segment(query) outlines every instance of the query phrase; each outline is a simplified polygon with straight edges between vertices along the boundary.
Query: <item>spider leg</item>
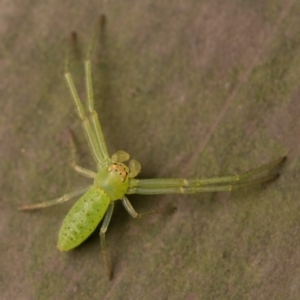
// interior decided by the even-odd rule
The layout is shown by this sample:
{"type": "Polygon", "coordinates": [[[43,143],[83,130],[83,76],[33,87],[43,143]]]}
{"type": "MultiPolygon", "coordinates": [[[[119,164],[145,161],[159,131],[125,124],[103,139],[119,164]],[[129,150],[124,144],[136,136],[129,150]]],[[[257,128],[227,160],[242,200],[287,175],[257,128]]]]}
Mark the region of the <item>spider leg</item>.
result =
{"type": "Polygon", "coordinates": [[[82,126],[90,149],[93,157],[99,169],[100,169],[104,162],[104,158],[101,151],[100,150],[95,133],[94,133],[89,120],[87,116],[85,114],[82,103],[80,99],[77,91],[71,74],[69,70],[69,56],[70,48],[66,55],[65,66],[65,71],[64,75],[67,85],[67,86],[74,101],[77,109],[77,113],[78,115],[81,120],[82,126]]]}
{"type": "Polygon", "coordinates": [[[101,248],[102,254],[106,269],[106,272],[109,279],[111,279],[112,275],[112,271],[110,260],[107,249],[106,245],[105,234],[107,230],[108,226],[110,222],[114,207],[114,202],[111,202],[108,208],[106,213],[99,233],[100,237],[101,248]]]}
{"type": "MultiPolygon", "coordinates": [[[[91,60],[91,53],[94,47],[97,30],[96,29],[93,36],[88,49],[86,58],[85,63],[85,78],[87,94],[87,104],[89,115],[90,120],[96,139],[99,148],[104,161],[109,161],[109,158],[106,145],[101,127],[98,117],[97,113],[94,109],[94,100],[92,83],[91,60]]],[[[103,31],[105,24],[105,17],[106,16],[102,15],[100,20],[101,32],[103,31]]]]}
{"type": "Polygon", "coordinates": [[[278,168],[286,159],[285,155],[269,163],[257,168],[253,169],[241,174],[235,175],[216,176],[205,178],[197,178],[191,179],[179,178],[147,179],[130,179],[129,183],[129,187],[139,186],[141,187],[164,186],[164,187],[181,186],[195,186],[215,184],[223,184],[223,183],[247,181],[252,180],[252,178],[256,176],[265,172],[273,170],[274,168],[278,168]]]}
{"type": "Polygon", "coordinates": [[[69,200],[74,197],[82,194],[88,191],[91,187],[92,186],[87,186],[89,187],[82,188],[73,192],[66,194],[61,197],[57,198],[56,199],[40,203],[27,205],[19,207],[18,210],[31,210],[43,208],[55,205],[60,204],[69,200]]]}
{"type": "Polygon", "coordinates": [[[280,175],[276,173],[274,174],[270,174],[258,179],[238,183],[236,182],[207,185],[202,186],[192,185],[188,186],[178,185],[174,185],[171,187],[164,186],[165,179],[156,179],[157,186],[153,185],[150,187],[143,187],[143,180],[138,180],[141,186],[129,187],[126,194],[142,194],[146,195],[163,194],[190,194],[204,192],[211,192],[232,191],[240,188],[244,188],[265,183],[274,180],[280,175]]]}
{"type": "Polygon", "coordinates": [[[71,150],[71,154],[70,163],[72,168],[79,174],[89,178],[95,178],[96,174],[96,173],[90,170],[84,168],[76,164],[76,148],[73,136],[71,129],[69,132],[70,144],[71,150]]]}
{"type": "Polygon", "coordinates": [[[182,194],[190,193],[205,192],[226,191],[230,191],[234,189],[256,185],[273,180],[278,176],[276,169],[286,160],[284,156],[265,165],[238,175],[231,175],[216,177],[191,179],[175,178],[147,179],[129,179],[129,187],[126,194],[153,194],[184,193],[182,194]],[[268,172],[271,174],[261,175],[268,172]]]}
{"type": "MultiPolygon", "coordinates": [[[[122,199],[122,203],[124,207],[130,215],[134,218],[141,218],[146,215],[151,215],[160,213],[164,211],[171,210],[169,209],[157,210],[153,210],[142,213],[137,213],[135,209],[133,207],[129,200],[124,196],[122,199]]],[[[171,209],[174,210],[174,208],[171,209]]]]}

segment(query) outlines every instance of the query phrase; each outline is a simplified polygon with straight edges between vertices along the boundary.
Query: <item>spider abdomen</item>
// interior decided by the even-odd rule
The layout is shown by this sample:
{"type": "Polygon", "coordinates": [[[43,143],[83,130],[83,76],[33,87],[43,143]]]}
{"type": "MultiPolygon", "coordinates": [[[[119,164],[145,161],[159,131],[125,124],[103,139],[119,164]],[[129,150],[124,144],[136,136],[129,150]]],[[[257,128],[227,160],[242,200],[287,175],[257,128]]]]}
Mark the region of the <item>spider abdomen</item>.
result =
{"type": "Polygon", "coordinates": [[[79,199],[73,206],[65,218],[61,227],[59,234],[57,247],[62,251],[66,251],[70,250],[74,248],[80,244],[93,232],[99,223],[102,219],[106,211],[111,200],[105,192],[99,188],[94,186],[79,199]]]}

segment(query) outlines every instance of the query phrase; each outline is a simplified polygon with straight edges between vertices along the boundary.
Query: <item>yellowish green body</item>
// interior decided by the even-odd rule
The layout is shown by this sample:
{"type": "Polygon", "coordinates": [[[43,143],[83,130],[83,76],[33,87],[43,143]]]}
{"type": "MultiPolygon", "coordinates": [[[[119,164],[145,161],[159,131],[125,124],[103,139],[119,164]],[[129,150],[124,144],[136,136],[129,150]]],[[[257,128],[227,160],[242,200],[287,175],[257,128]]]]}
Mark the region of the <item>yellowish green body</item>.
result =
{"type": "Polygon", "coordinates": [[[67,251],[73,249],[79,245],[93,232],[100,222],[105,214],[110,202],[110,198],[108,196],[104,191],[97,187],[92,187],[89,191],[82,196],[74,205],[69,212],[65,218],[61,227],[59,234],[57,247],[62,251],[67,251]]]}
{"type": "Polygon", "coordinates": [[[122,163],[113,163],[109,167],[105,166],[98,172],[94,180],[94,185],[76,202],[67,215],[64,220],[59,233],[58,242],[58,248],[62,251],[67,251],[72,249],[81,244],[96,228],[104,216],[111,201],[114,201],[122,198],[128,188],[128,167],[122,163]]]}

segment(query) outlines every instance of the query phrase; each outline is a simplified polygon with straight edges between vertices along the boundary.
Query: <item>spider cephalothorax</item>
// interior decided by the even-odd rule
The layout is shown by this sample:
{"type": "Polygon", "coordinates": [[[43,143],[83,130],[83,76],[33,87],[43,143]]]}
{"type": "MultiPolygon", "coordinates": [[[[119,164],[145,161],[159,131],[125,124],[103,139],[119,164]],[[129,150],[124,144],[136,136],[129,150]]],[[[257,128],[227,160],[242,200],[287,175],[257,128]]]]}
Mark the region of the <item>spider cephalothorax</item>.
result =
{"type": "Polygon", "coordinates": [[[126,178],[127,180],[129,170],[127,166],[125,164],[121,163],[113,163],[108,169],[110,172],[114,173],[119,176],[122,182],[125,182],[126,178]]]}

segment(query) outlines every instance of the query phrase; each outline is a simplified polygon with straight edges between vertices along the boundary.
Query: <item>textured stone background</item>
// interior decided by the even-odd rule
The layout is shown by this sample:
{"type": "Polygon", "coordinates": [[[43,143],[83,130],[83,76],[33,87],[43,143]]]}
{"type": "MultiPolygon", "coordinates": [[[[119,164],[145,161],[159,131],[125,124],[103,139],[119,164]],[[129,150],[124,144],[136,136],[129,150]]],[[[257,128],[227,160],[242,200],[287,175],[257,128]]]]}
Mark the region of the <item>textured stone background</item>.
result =
{"type": "MultiPolygon", "coordinates": [[[[0,299],[281,299],[300,299],[300,213],[299,209],[300,125],[300,2],[295,0],[242,1],[238,0],[213,1],[185,0],[168,1],[132,0],[110,0],[104,8],[108,18],[106,34],[106,55],[104,63],[96,51],[93,59],[96,105],[110,153],[123,148],[143,164],[141,178],[162,177],[196,177],[242,172],[285,154],[289,157],[279,180],[264,187],[237,191],[233,193],[212,193],[192,195],[135,196],[129,197],[138,211],[171,205],[178,207],[175,213],[133,220],[118,203],[107,237],[114,268],[114,279],[108,282],[99,252],[98,231],[80,247],[68,253],[60,253],[56,248],[57,234],[62,221],[73,202],[35,212],[22,213],[15,209],[20,205],[51,199],[88,184],[89,180],[82,178],[69,167],[68,128],[72,128],[76,135],[80,165],[93,169],[94,165],[86,145],[80,123],[62,77],[68,34],[75,29],[79,35],[78,57],[83,53],[101,10],[100,1],[20,1],[12,0],[0,4],[0,203],[0,299]]],[[[85,96],[81,65],[77,60],[73,67],[80,94],[85,96]]]]}

